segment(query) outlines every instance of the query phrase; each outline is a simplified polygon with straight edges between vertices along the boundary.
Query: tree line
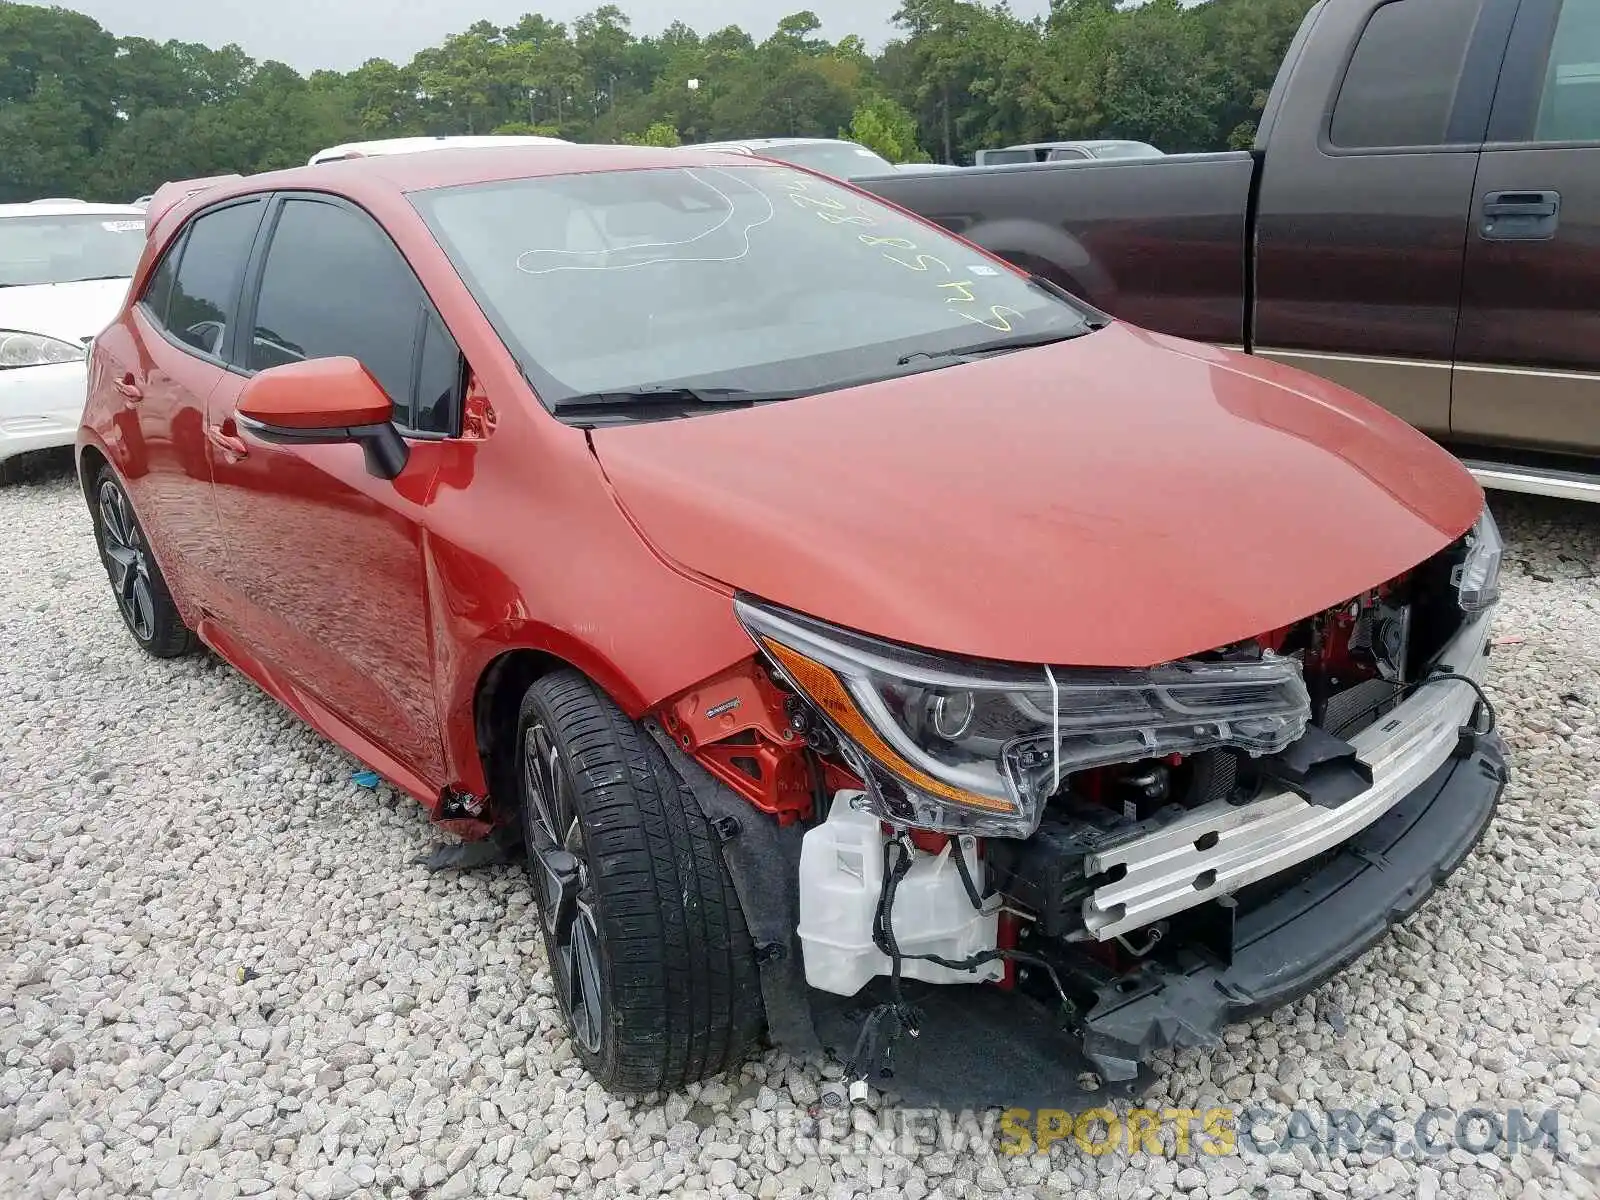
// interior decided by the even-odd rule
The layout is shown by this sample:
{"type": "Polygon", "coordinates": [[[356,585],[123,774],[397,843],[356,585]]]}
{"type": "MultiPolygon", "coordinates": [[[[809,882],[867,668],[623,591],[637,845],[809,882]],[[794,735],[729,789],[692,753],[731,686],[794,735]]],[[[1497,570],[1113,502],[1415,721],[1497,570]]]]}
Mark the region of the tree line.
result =
{"type": "Polygon", "coordinates": [[[1024,141],[1113,136],[1148,141],[1170,152],[1248,145],[1280,59],[1311,0],[1143,0],[1053,0],[1048,16],[1021,20],[1006,5],[960,0],[905,0],[895,19],[897,36],[875,54],[854,35],[830,42],[809,10],[787,15],[764,41],[733,25],[704,35],[676,22],[657,35],[636,36],[623,10],[609,3],[567,24],[531,12],[506,27],[481,20],[401,65],[377,57],[348,72],[318,70],[305,75],[278,61],[255,61],[241,48],[117,36],[81,13],[0,1],[0,203],[58,194],[125,201],[168,180],[297,166],[320,148],[349,141],[418,134],[542,133],[578,141],[672,144],[755,136],[848,136],[897,161],[969,162],[975,149],[1024,141]]]}

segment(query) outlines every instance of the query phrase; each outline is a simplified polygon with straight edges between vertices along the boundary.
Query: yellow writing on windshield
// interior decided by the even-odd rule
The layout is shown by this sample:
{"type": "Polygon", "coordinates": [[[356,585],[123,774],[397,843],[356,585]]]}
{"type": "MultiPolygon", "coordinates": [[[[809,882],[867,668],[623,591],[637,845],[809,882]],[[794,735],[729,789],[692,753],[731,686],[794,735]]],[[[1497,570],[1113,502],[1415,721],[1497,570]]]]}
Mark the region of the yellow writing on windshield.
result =
{"type": "MultiPolygon", "coordinates": [[[[903,268],[920,274],[943,278],[933,286],[943,295],[944,308],[965,320],[1002,333],[1010,333],[1014,330],[1013,320],[1022,320],[1025,315],[1014,307],[982,303],[971,278],[955,278],[957,273],[942,258],[923,252],[916,241],[902,236],[880,236],[861,232],[857,237],[862,246],[878,250],[882,258],[903,268]]],[[[810,179],[795,176],[781,183],[792,202],[830,224],[872,227],[878,223],[866,201],[859,202],[854,210],[842,200],[812,191],[810,179]]]]}

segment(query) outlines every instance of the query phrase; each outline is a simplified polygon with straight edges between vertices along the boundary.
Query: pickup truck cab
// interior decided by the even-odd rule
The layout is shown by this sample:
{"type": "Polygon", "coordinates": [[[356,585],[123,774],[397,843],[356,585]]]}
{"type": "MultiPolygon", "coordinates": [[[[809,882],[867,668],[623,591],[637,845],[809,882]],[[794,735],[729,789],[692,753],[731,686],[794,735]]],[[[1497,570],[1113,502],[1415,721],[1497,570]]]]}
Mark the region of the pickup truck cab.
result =
{"type": "Polygon", "coordinates": [[[1083,172],[1065,164],[973,169],[950,175],[875,179],[864,185],[1137,325],[1270,357],[1314,372],[1370,397],[1457,452],[1484,485],[1600,501],[1600,5],[1581,0],[1324,0],[1309,11],[1281,66],[1250,151],[1134,159],[1083,172]]]}

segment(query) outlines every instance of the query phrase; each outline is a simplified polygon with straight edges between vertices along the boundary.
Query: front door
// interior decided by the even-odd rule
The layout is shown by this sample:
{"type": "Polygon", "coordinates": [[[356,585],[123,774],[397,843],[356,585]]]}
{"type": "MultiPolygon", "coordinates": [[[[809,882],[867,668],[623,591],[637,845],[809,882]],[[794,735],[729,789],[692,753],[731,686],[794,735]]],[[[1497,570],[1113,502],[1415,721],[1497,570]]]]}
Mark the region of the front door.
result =
{"type": "Polygon", "coordinates": [[[433,677],[422,519],[442,436],[452,432],[454,402],[416,405],[420,382],[442,372],[459,381],[460,355],[434,315],[419,282],[390,240],[364,212],[330,197],[291,195],[275,199],[268,242],[250,270],[236,353],[246,374],[290,362],[345,354],[361,361],[395,401],[396,422],[414,449],[407,467],[393,482],[368,473],[361,448],[353,445],[272,445],[242,435],[234,416],[243,380],[212,392],[207,415],[216,511],[229,556],[225,573],[235,634],[285,683],[397,759],[431,788],[448,784],[433,677]]]}
{"type": "Polygon", "coordinates": [[[1600,455],[1600,4],[1586,0],[1524,0],[1508,54],[1476,183],[1474,220],[1467,242],[1463,304],[1454,375],[1452,435],[1461,442],[1600,455]]]}

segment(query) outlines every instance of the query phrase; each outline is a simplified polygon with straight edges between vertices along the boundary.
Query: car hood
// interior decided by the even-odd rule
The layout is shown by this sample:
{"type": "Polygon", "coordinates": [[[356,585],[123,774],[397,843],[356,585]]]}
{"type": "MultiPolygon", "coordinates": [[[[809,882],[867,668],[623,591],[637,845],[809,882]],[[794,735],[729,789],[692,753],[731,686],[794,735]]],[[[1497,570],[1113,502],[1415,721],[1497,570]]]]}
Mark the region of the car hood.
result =
{"type": "Polygon", "coordinates": [[[130,280],[113,279],[54,284],[25,285],[0,288],[0,328],[45,335],[76,344],[99,334],[114,318],[126,295],[130,280]]]}
{"type": "Polygon", "coordinates": [[[660,554],[703,576],[831,622],[913,645],[984,658],[1085,666],[1146,666],[1253,637],[1322,611],[1406,571],[1462,536],[1481,512],[1484,494],[1458,462],[1399,419],[1334,385],[1287,367],[1115,324],[1081,339],[888,381],[745,410],[593,430],[593,445],[621,505],[660,554]]]}

